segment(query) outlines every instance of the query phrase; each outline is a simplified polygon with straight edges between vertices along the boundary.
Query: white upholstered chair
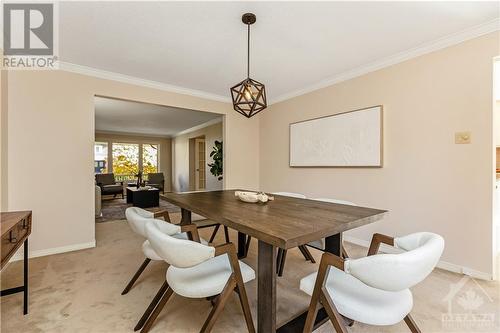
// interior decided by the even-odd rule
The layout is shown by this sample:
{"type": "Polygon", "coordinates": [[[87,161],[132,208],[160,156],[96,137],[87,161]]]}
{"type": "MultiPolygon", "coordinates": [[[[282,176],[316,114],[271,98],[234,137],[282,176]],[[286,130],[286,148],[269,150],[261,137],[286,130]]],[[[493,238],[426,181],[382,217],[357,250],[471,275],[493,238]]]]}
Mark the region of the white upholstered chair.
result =
{"type": "Polygon", "coordinates": [[[303,332],[311,332],[318,309],[319,304],[323,305],[337,332],[347,332],[344,318],[370,325],[392,325],[404,320],[413,333],[421,332],[409,313],[413,306],[412,294],[409,288],[424,280],[432,271],[438,262],[444,248],[444,241],[442,237],[436,234],[427,232],[420,232],[397,238],[374,234],[367,257],[356,259],[344,259],[329,253],[323,253],[318,273],[314,273],[300,280],[300,289],[312,297],[306,322],[303,332]],[[379,247],[382,242],[405,251],[398,254],[377,254],[379,247]]]}
{"type": "MultiPolygon", "coordinates": [[[[181,232],[181,226],[170,223],[170,218],[167,211],[162,211],[154,213],[137,207],[128,207],[125,212],[126,218],[129,225],[134,232],[146,238],[145,229],[146,222],[152,221],[165,233],[177,238],[188,239],[188,235],[184,232],[181,232]],[[157,219],[162,216],[164,220],[157,219]]],[[[134,284],[151,260],[159,261],[162,260],[151,247],[149,241],[145,240],[142,245],[142,249],[145,259],[137,271],[122,292],[122,296],[128,293],[134,284]]]]}
{"type": "MultiPolygon", "coordinates": [[[[142,333],[148,332],[157,317],[173,293],[189,298],[209,298],[217,295],[215,303],[200,332],[210,332],[217,318],[233,291],[237,290],[249,332],[255,332],[244,284],[255,278],[255,273],[253,269],[237,259],[236,249],[233,244],[229,243],[215,247],[202,244],[193,241],[175,238],[162,232],[156,223],[147,223],[146,228],[147,237],[154,251],[170,265],[167,271],[164,291],[150,316],[142,329],[142,333]]],[[[193,240],[198,239],[196,228],[193,232],[193,240]]]]}

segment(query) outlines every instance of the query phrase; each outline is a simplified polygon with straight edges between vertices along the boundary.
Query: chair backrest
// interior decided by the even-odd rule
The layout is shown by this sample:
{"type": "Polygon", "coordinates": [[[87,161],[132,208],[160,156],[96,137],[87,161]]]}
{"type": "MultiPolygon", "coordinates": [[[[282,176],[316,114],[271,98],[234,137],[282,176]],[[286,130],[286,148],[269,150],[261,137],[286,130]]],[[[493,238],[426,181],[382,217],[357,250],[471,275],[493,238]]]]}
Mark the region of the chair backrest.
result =
{"type": "Polygon", "coordinates": [[[210,246],[204,245],[200,243],[188,240],[174,238],[162,232],[155,223],[146,223],[146,236],[155,252],[170,265],[175,267],[182,268],[193,267],[215,256],[215,248],[210,246]]]}
{"type": "Polygon", "coordinates": [[[97,174],[95,175],[96,181],[98,185],[112,185],[116,184],[114,174],[112,173],[104,173],[102,174],[97,174]]]}
{"type": "Polygon", "coordinates": [[[156,183],[158,184],[164,181],[164,176],[163,172],[159,172],[161,173],[149,173],[148,176],[148,182],[152,183],[156,183]]]}
{"type": "Polygon", "coordinates": [[[275,192],[271,194],[284,196],[298,198],[302,199],[306,199],[306,196],[302,194],[290,192],[275,192]]]}
{"type": "Polygon", "coordinates": [[[347,205],[356,206],[356,204],[352,202],[343,200],[336,199],[330,198],[315,198],[311,200],[313,200],[325,202],[340,204],[347,205]]]}
{"type": "Polygon", "coordinates": [[[153,221],[158,227],[163,232],[167,234],[172,235],[180,232],[181,230],[180,226],[172,224],[162,220],[155,219],[153,213],[137,207],[130,207],[126,209],[125,214],[127,220],[132,230],[136,233],[144,237],[146,237],[145,227],[148,222],[153,221]]]}
{"type": "Polygon", "coordinates": [[[444,248],[444,239],[439,235],[428,232],[421,232],[394,239],[394,246],[406,251],[398,254],[379,254],[356,259],[348,259],[345,263],[345,271],[357,278],[366,284],[375,288],[390,291],[399,291],[412,287],[427,277],[435,267],[439,260],[444,248]]]}

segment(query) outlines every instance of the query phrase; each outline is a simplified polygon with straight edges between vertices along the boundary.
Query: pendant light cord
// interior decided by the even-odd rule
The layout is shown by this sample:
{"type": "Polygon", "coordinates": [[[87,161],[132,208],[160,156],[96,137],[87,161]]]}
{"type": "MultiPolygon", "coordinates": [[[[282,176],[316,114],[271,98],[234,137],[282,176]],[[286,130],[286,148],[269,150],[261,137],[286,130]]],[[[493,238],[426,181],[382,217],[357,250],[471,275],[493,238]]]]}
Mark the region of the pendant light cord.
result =
{"type": "Polygon", "coordinates": [[[250,24],[247,24],[247,78],[249,78],[249,74],[250,60],[250,24]]]}

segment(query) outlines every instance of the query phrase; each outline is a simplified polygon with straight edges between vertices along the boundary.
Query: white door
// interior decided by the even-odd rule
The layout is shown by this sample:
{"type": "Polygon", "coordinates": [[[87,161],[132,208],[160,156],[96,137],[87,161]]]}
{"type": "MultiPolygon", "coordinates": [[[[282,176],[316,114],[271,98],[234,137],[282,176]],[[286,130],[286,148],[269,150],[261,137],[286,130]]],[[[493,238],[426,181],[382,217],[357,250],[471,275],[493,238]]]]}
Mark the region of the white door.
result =
{"type": "Polygon", "coordinates": [[[206,162],[205,153],[205,139],[195,139],[195,190],[205,190],[205,166],[206,162]]]}

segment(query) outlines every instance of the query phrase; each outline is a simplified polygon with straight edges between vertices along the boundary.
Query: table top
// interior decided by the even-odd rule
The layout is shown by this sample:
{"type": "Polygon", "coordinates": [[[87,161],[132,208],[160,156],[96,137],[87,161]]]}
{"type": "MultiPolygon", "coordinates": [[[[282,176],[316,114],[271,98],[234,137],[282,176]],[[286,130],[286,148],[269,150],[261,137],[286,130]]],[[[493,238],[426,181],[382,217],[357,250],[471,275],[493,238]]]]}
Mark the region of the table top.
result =
{"type": "Polygon", "coordinates": [[[387,211],[378,209],[330,203],[307,199],[303,199],[274,195],[274,200],[267,203],[244,203],[234,196],[235,189],[219,191],[180,193],[165,193],[160,197],[180,207],[201,215],[272,245],[287,249],[371,223],[383,218],[387,211]]]}
{"type": "Polygon", "coordinates": [[[152,187],[148,189],[143,189],[135,187],[126,187],[126,189],[134,192],[149,191],[159,191],[159,189],[157,188],[152,187]]]}
{"type": "Polygon", "coordinates": [[[0,226],[1,234],[2,236],[9,231],[21,220],[28,217],[31,213],[31,211],[15,211],[13,212],[1,212],[0,215],[0,226]]]}

